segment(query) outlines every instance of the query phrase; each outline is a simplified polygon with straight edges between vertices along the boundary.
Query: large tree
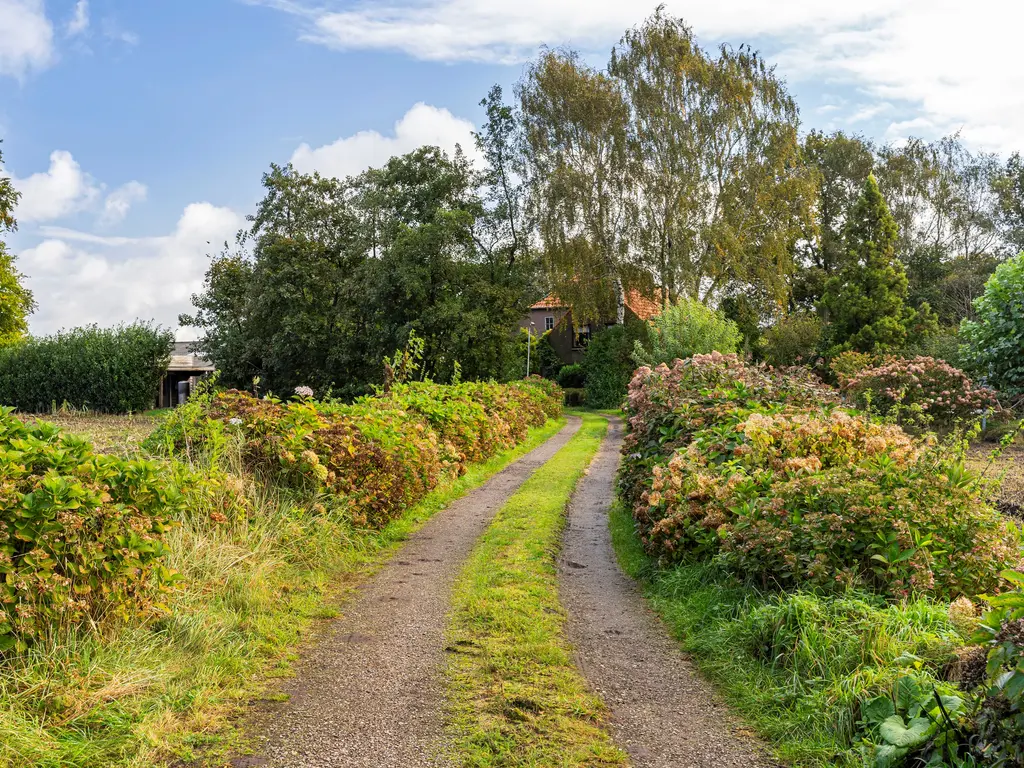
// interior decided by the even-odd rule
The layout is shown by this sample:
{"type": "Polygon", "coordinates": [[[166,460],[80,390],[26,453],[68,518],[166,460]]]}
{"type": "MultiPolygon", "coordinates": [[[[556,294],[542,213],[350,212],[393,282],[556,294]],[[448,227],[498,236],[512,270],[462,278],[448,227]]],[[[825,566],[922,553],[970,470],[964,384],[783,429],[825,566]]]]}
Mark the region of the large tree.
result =
{"type": "Polygon", "coordinates": [[[897,350],[924,333],[934,320],[929,308],[916,311],[906,304],[908,282],[903,265],[896,259],[897,225],[880,191],[874,175],[869,175],[861,194],[848,216],[844,229],[845,264],[838,274],[827,281],[822,302],[828,318],[827,338],[831,346],[828,352],[835,354],[849,349],[866,352],[897,350]]]}
{"type": "Polygon", "coordinates": [[[529,67],[518,88],[523,122],[525,168],[529,178],[531,199],[550,283],[555,292],[573,308],[577,323],[613,316],[624,321],[626,291],[649,276],[637,268],[635,252],[629,246],[627,226],[629,199],[626,132],[628,110],[616,80],[585,65],[574,52],[548,51],[529,67]]]}
{"type": "MultiPolygon", "coordinates": [[[[24,276],[16,268],[16,257],[8,251],[4,242],[0,239],[0,346],[11,344],[23,338],[27,331],[27,318],[36,308],[32,292],[23,286],[24,276]]],[[[14,211],[20,196],[9,177],[0,177],[0,233],[16,231],[17,226],[14,211]]],[[[0,169],[3,165],[3,157],[0,151],[0,169]]]]}
{"type": "Polygon", "coordinates": [[[828,135],[812,130],[805,138],[803,144],[803,159],[815,171],[817,191],[814,207],[815,227],[799,248],[799,265],[793,280],[792,300],[795,306],[807,308],[815,306],[823,293],[825,282],[839,271],[845,263],[847,252],[843,242],[843,231],[848,212],[852,209],[874,164],[873,146],[861,137],[838,132],[828,135]]]}
{"type": "Polygon", "coordinates": [[[700,48],[686,23],[659,10],[642,25],[627,32],[613,52],[608,72],[617,80],[629,110],[627,131],[630,223],[631,247],[643,255],[642,263],[654,271],[669,300],[682,296],[705,301],[716,300],[726,288],[753,284],[780,300],[785,297],[795,241],[809,229],[814,177],[800,160],[798,108],[782,81],[758,53],[743,45],[736,49],[723,45],[714,56],[700,48]]]}

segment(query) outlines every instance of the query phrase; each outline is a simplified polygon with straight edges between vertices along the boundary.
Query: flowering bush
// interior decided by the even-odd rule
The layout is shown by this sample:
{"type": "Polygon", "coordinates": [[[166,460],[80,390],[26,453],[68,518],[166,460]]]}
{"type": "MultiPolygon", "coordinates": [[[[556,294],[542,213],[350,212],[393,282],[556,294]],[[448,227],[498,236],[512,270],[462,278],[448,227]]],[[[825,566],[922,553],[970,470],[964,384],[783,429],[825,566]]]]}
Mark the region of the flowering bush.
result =
{"type": "Polygon", "coordinates": [[[702,431],[665,466],[655,467],[652,491],[645,493],[637,517],[649,525],[645,539],[650,550],[670,560],[689,550],[716,558],[732,570],[768,584],[862,587],[896,598],[920,591],[948,597],[999,589],[1001,568],[1020,559],[1019,536],[1014,526],[985,503],[979,482],[959,464],[944,459],[929,448],[918,448],[902,430],[837,410],[830,413],[735,416],[730,423],[702,431]]]}
{"type": "Polygon", "coordinates": [[[804,368],[778,369],[745,364],[736,354],[725,355],[715,352],[678,361],[670,368],[663,364],[654,369],[643,367],[636,372],[629,386],[628,398],[629,432],[626,437],[623,452],[625,456],[619,482],[620,493],[631,507],[635,507],[644,489],[650,485],[651,470],[656,463],[667,461],[675,449],[688,443],[696,432],[716,423],[731,413],[769,407],[781,409],[839,402],[838,392],[822,383],[804,368]]]}
{"type": "Polygon", "coordinates": [[[896,598],[918,591],[947,596],[972,595],[1000,588],[999,570],[1021,560],[1020,531],[985,502],[987,488],[958,461],[931,444],[916,442],[897,426],[880,424],[837,408],[837,393],[801,371],[777,372],[747,365],[733,356],[709,355],[637,372],[629,390],[629,426],[619,490],[633,511],[648,551],[665,560],[677,560],[688,553],[715,559],[737,573],[770,585],[857,586],[896,598]]]}
{"type": "Polygon", "coordinates": [[[561,394],[556,386],[529,381],[515,384],[471,383],[443,386],[425,382],[394,385],[387,394],[359,399],[354,404],[316,403],[305,399],[286,403],[271,399],[259,399],[235,390],[213,396],[206,414],[241,439],[244,460],[253,468],[275,480],[310,493],[326,492],[347,509],[355,525],[380,527],[434,488],[443,476],[462,474],[469,463],[481,461],[524,440],[530,426],[539,426],[560,413],[561,394]]]}
{"type": "Polygon", "coordinates": [[[881,364],[865,368],[843,380],[842,388],[851,401],[861,407],[869,406],[885,414],[893,413],[910,426],[932,426],[947,429],[998,409],[998,402],[994,391],[985,387],[977,387],[965,373],[943,361],[928,357],[918,357],[911,359],[890,358],[881,364]]]}
{"type": "Polygon", "coordinates": [[[154,608],[158,587],[174,581],[174,575],[160,564],[165,554],[163,534],[183,508],[181,495],[155,462],[132,461],[95,453],[86,441],[65,434],[44,422],[29,427],[3,408],[0,412],[0,550],[0,653],[22,649],[55,626],[69,627],[86,620],[98,621],[108,614],[124,615],[144,613],[154,608]]]}

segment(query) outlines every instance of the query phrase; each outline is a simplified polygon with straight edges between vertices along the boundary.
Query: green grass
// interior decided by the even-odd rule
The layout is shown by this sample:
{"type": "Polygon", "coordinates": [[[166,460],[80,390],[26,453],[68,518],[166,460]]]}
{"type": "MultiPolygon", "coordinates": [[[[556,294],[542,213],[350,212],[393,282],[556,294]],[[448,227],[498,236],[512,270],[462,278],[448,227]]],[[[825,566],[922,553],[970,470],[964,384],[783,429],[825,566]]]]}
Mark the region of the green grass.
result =
{"type": "Polygon", "coordinates": [[[450,658],[448,672],[453,740],[450,754],[460,766],[590,767],[627,765],[625,755],[613,744],[603,725],[604,710],[600,699],[590,692],[575,666],[564,633],[565,616],[558,599],[556,558],[569,497],[597,450],[608,426],[605,418],[585,413],[580,431],[557,455],[534,473],[501,510],[469,558],[455,588],[449,636],[450,658]]]}
{"type": "Polygon", "coordinates": [[[248,478],[244,490],[254,512],[226,526],[186,520],[169,534],[170,565],[186,577],[185,586],[169,597],[169,614],[143,625],[105,627],[98,633],[56,636],[6,664],[0,672],[0,766],[11,768],[136,768],[205,758],[215,765],[227,750],[245,749],[235,717],[250,699],[274,695],[267,683],[271,677],[288,675],[299,646],[308,641],[319,620],[335,616],[346,591],[360,583],[432,515],[553,435],[566,423],[562,420],[532,431],[523,445],[470,468],[464,476],[443,485],[380,532],[354,531],[347,523],[314,513],[285,494],[248,478]]]}
{"type": "Polygon", "coordinates": [[[716,684],[727,700],[765,739],[788,765],[847,768],[864,765],[855,741],[859,701],[891,690],[896,679],[908,673],[934,679],[963,638],[948,620],[947,606],[921,599],[891,606],[863,593],[823,595],[805,592],[766,594],[736,582],[708,563],[688,563],[660,570],[645,555],[628,511],[619,503],[613,507],[610,523],[613,542],[622,570],[641,581],[648,600],[704,674],[716,684]]]}

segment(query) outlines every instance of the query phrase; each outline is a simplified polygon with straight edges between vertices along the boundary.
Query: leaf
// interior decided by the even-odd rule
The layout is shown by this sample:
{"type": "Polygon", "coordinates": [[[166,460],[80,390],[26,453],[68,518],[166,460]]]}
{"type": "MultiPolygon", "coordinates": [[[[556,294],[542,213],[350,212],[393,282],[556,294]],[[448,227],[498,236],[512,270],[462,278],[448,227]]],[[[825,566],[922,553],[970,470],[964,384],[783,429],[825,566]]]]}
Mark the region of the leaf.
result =
{"type": "Polygon", "coordinates": [[[908,713],[912,716],[918,713],[911,713],[911,709],[916,705],[918,710],[925,695],[921,687],[913,677],[905,676],[897,681],[895,698],[897,711],[908,713]]]}
{"type": "Polygon", "coordinates": [[[906,725],[900,715],[893,715],[885,720],[880,726],[879,731],[880,737],[890,744],[899,747],[913,748],[925,744],[935,727],[927,718],[913,718],[906,725]]]}
{"type": "Polygon", "coordinates": [[[895,704],[889,696],[880,696],[861,703],[861,716],[864,721],[872,726],[877,726],[887,719],[895,714],[895,704]]]}
{"type": "Polygon", "coordinates": [[[907,754],[908,750],[904,748],[900,748],[890,745],[884,745],[876,748],[874,755],[874,764],[875,768],[893,768],[897,765],[899,760],[907,754]]]}

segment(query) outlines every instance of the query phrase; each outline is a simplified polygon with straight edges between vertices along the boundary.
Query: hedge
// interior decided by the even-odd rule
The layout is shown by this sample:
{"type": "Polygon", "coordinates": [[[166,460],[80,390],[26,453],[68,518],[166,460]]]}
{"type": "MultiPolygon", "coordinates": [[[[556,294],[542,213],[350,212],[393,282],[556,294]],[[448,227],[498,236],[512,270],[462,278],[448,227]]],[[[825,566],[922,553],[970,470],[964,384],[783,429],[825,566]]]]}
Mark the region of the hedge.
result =
{"type": "Polygon", "coordinates": [[[63,406],[109,413],[142,412],[153,407],[161,378],[168,368],[174,335],[168,330],[142,322],[103,329],[94,325],[62,332],[46,337],[34,337],[0,350],[0,403],[28,413],[46,412],[63,406]]]}

